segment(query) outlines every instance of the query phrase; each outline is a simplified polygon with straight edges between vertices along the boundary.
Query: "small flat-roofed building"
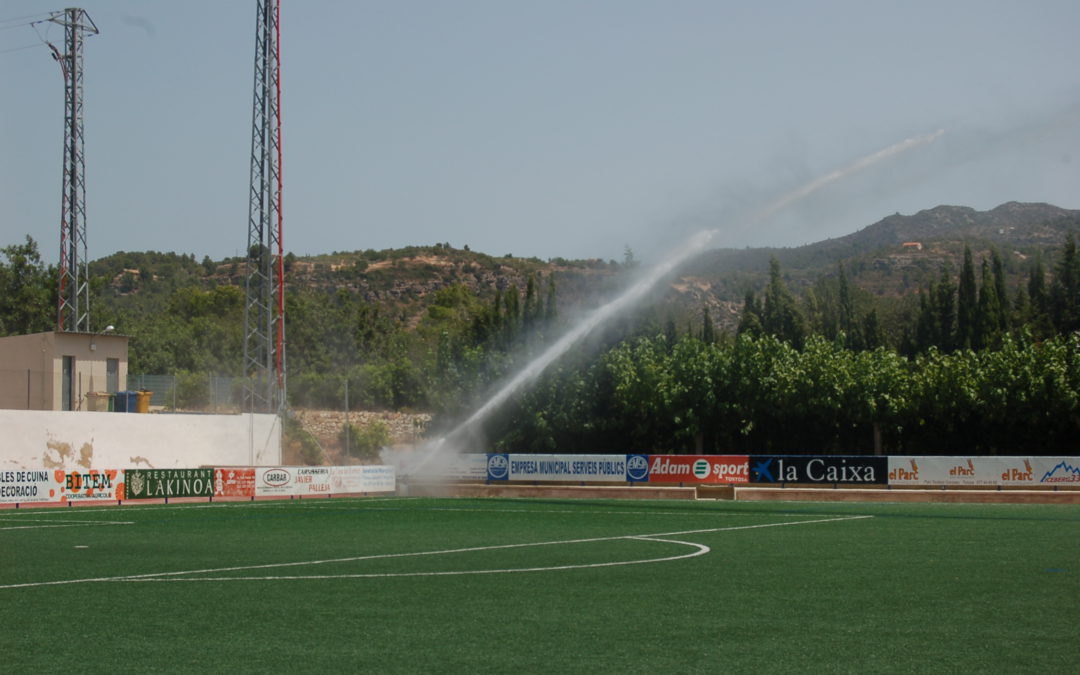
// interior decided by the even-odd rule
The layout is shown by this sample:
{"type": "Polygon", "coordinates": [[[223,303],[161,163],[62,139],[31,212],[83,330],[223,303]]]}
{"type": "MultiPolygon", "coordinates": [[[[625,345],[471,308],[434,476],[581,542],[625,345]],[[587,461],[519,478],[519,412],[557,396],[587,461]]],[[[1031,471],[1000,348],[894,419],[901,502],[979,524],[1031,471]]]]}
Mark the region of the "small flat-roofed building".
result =
{"type": "Polygon", "coordinates": [[[112,394],[126,389],[127,373],[128,337],[107,331],[98,333],[47,332],[0,338],[0,409],[73,411],[107,409],[107,397],[100,394],[112,394]]]}

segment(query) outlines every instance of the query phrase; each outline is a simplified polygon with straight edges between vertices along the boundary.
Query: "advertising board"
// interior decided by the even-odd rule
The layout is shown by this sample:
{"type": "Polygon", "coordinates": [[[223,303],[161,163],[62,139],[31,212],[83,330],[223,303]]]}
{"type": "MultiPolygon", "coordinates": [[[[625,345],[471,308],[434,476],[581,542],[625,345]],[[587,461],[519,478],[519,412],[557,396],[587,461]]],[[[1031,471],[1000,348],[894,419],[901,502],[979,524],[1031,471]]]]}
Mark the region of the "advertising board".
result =
{"type": "Polygon", "coordinates": [[[377,465],[359,465],[357,466],[340,466],[330,467],[330,480],[331,492],[336,494],[351,493],[386,492],[394,492],[396,488],[395,470],[393,466],[377,465]]]}
{"type": "Polygon", "coordinates": [[[600,482],[624,482],[628,481],[627,455],[578,455],[524,454],[515,453],[511,454],[488,454],[487,475],[488,480],[497,481],[509,480],[518,481],[577,481],[600,482]]]}
{"type": "Polygon", "coordinates": [[[255,493],[255,469],[247,468],[215,468],[214,473],[214,484],[213,497],[253,497],[255,493]]]}
{"type": "Polygon", "coordinates": [[[749,458],[745,455],[650,455],[649,459],[648,480],[653,482],[676,483],[721,484],[747,483],[749,479],[749,458]]]}
{"type": "Polygon", "coordinates": [[[71,502],[95,500],[119,500],[124,498],[124,471],[115,469],[93,470],[71,471],[56,470],[54,474],[56,501],[65,502],[71,502]]]}
{"type": "Polygon", "coordinates": [[[475,453],[467,454],[449,454],[444,458],[440,458],[436,469],[442,477],[453,479],[466,479],[484,480],[487,476],[487,455],[475,453]]]}
{"type": "Polygon", "coordinates": [[[933,456],[891,456],[889,460],[889,484],[900,486],[932,485],[937,486],[1009,486],[1013,487],[1080,484],[1080,457],[1025,457],[933,456]]]}
{"type": "Polygon", "coordinates": [[[179,497],[212,497],[214,486],[214,470],[210,468],[203,469],[129,469],[125,470],[124,499],[128,500],[179,497]]]}
{"type": "Polygon", "coordinates": [[[256,469],[255,486],[256,496],[299,496],[323,494],[329,494],[331,490],[331,467],[263,467],[256,469]]]}
{"type": "Polygon", "coordinates": [[[888,462],[885,456],[753,456],[749,457],[749,481],[756,483],[826,483],[849,484],[885,484],[888,478],[888,462]]]}
{"type": "MultiPolygon", "coordinates": [[[[60,501],[56,491],[58,481],[54,477],[54,472],[47,470],[15,470],[11,471],[0,471],[0,503],[26,503],[60,501]]],[[[62,475],[63,471],[56,472],[62,475]]]]}

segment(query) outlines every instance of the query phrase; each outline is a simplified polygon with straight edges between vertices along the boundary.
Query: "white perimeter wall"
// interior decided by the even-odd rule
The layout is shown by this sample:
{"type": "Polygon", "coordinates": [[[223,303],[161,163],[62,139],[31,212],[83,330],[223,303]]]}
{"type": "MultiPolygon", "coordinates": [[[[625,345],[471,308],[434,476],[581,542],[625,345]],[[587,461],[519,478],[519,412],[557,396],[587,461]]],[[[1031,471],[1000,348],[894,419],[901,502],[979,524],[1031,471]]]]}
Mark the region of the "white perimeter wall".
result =
{"type": "Polygon", "coordinates": [[[281,464],[281,426],[277,416],[268,414],[214,415],[152,414],[0,410],[0,470],[19,469],[67,469],[196,468],[202,466],[272,466],[281,464]]]}

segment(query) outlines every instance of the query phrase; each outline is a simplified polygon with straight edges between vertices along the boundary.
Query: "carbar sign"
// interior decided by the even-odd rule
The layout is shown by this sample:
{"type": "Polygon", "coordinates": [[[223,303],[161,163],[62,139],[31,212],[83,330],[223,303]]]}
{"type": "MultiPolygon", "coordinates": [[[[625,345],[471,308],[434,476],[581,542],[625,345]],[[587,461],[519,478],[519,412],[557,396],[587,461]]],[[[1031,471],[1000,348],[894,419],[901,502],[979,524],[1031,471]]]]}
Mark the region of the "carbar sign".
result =
{"type": "Polygon", "coordinates": [[[698,483],[721,484],[746,483],[749,481],[749,464],[747,455],[651,455],[649,459],[648,481],[652,482],[675,483],[698,483]]]}
{"type": "Polygon", "coordinates": [[[325,494],[331,494],[331,467],[265,467],[256,469],[255,484],[255,496],[299,496],[325,494]]]}
{"type": "Polygon", "coordinates": [[[831,483],[854,484],[886,484],[888,476],[888,462],[886,457],[880,456],[750,456],[749,461],[749,481],[756,483],[831,483]]]}

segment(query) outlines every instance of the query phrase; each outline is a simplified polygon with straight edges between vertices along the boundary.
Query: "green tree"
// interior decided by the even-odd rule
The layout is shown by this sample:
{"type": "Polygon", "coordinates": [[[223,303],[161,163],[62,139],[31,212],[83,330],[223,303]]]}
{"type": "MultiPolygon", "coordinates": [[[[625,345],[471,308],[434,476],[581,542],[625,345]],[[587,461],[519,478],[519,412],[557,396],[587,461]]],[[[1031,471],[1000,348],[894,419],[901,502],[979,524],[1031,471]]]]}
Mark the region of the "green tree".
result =
{"type": "Polygon", "coordinates": [[[1052,315],[1057,332],[1067,334],[1080,330],[1080,257],[1077,253],[1076,240],[1072,232],[1067,235],[1062,258],[1057,267],[1051,293],[1052,315]]]}
{"type": "Polygon", "coordinates": [[[711,344],[716,341],[715,328],[708,307],[703,308],[702,327],[702,335],[701,340],[706,344],[711,344]]]}
{"type": "Polygon", "coordinates": [[[974,331],[971,342],[971,347],[978,349],[996,347],[999,343],[1002,332],[1002,326],[1004,322],[1002,318],[1003,310],[997,294],[997,286],[994,280],[989,262],[984,259],[981,268],[981,287],[979,293],[974,331]]]}
{"type": "Polygon", "coordinates": [[[999,321],[998,329],[1000,334],[1007,333],[1011,327],[1011,323],[1009,310],[1010,304],[1003,261],[996,247],[991,247],[991,264],[994,287],[1000,309],[998,317],[999,321]]]}
{"type": "Polygon", "coordinates": [[[806,335],[805,323],[793,296],[784,283],[780,271],[780,262],[774,257],[770,257],[770,280],[766,289],[762,323],[765,332],[791,344],[798,349],[803,345],[806,335]]]}
{"type": "Polygon", "coordinates": [[[970,247],[965,245],[957,295],[956,328],[955,346],[959,348],[971,348],[975,342],[977,307],[977,296],[975,272],[970,247]]]}
{"type": "Polygon", "coordinates": [[[37,243],[28,235],[24,244],[8,246],[0,249],[4,260],[0,260],[0,335],[19,335],[47,331],[55,328],[58,300],[55,269],[44,264],[39,253],[37,243]]]}

